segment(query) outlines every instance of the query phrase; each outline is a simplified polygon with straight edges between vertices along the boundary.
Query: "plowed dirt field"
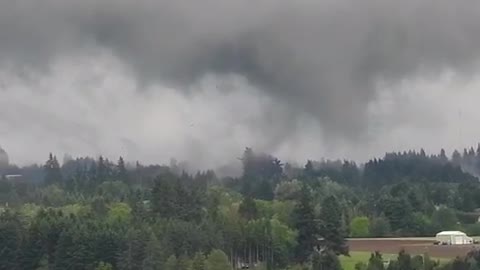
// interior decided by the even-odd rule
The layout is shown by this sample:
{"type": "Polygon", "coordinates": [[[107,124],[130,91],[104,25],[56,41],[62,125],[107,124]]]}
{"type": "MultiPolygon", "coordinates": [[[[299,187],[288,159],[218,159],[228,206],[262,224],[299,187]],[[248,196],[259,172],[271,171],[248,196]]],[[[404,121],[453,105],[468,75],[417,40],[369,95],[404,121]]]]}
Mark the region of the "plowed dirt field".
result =
{"type": "Polygon", "coordinates": [[[457,256],[461,256],[465,255],[470,251],[474,249],[480,249],[480,245],[458,245],[440,246],[434,245],[434,240],[427,238],[386,238],[382,239],[378,238],[372,238],[370,239],[349,239],[348,244],[351,251],[356,251],[371,252],[378,251],[384,254],[396,254],[403,249],[410,254],[414,255],[427,253],[429,256],[437,258],[454,258],[457,256]]]}

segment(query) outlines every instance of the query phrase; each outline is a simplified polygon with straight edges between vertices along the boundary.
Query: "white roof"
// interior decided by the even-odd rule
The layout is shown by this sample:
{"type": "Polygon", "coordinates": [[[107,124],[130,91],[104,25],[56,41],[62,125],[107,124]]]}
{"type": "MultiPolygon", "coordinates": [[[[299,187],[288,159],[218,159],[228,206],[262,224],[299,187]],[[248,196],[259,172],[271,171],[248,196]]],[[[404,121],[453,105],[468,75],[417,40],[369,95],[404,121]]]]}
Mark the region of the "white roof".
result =
{"type": "Polygon", "coordinates": [[[446,235],[461,235],[466,236],[466,234],[460,231],[444,231],[437,233],[437,236],[446,235]]]}

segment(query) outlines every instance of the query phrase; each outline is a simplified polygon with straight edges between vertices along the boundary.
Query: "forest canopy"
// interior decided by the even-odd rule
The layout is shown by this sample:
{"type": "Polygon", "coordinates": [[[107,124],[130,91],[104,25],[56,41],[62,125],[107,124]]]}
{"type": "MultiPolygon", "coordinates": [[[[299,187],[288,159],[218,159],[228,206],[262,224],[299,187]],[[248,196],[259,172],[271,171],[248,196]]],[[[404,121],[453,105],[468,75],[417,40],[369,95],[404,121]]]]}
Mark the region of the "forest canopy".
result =
{"type": "Polygon", "coordinates": [[[20,167],[12,165],[0,167],[0,240],[3,246],[0,256],[0,269],[223,269],[248,265],[273,269],[285,269],[290,266],[301,265],[339,267],[337,255],[349,255],[346,237],[431,236],[441,230],[463,230],[470,234],[479,234],[480,183],[477,176],[480,171],[480,150],[467,149],[461,154],[457,151],[449,158],[442,149],[438,155],[426,155],[423,150],[388,154],[359,165],[352,161],[308,160],[302,167],[286,163],[271,155],[246,148],[241,159],[242,175],[238,177],[218,177],[212,169],[189,174],[178,166],[130,164],[121,157],[114,161],[101,157],[95,158],[85,157],[67,160],[61,164],[53,153],[48,155],[44,164],[20,167]]]}

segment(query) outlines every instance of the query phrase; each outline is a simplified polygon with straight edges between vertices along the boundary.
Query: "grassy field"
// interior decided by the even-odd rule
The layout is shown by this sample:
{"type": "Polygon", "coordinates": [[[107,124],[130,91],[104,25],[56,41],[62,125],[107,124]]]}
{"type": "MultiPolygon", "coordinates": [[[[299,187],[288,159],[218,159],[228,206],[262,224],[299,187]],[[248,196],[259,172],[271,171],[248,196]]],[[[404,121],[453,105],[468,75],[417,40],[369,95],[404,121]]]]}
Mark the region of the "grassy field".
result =
{"type": "MultiPolygon", "coordinates": [[[[350,252],[350,257],[342,256],[341,255],[340,260],[343,270],[354,270],[357,263],[360,262],[368,263],[371,253],[369,252],[350,252]]],[[[397,255],[398,254],[382,254],[383,259],[395,259],[397,255]]],[[[439,260],[441,263],[450,261],[448,260],[450,259],[437,259],[433,258],[431,259],[439,260]]]]}
{"type": "MultiPolygon", "coordinates": [[[[350,252],[350,257],[345,256],[341,256],[340,259],[341,264],[343,269],[346,270],[354,270],[357,263],[360,262],[368,263],[371,253],[369,252],[350,252]]],[[[382,254],[382,257],[385,259],[395,258],[397,254],[382,254]]]]}

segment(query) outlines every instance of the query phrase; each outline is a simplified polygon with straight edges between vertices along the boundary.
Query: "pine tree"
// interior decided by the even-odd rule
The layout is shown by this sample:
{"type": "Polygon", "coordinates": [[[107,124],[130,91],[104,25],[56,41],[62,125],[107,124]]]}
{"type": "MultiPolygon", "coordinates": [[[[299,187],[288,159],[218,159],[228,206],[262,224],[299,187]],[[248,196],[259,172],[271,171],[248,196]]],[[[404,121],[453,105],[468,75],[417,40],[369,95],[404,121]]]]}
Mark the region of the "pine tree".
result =
{"type": "Polygon", "coordinates": [[[99,184],[109,180],[109,174],[108,161],[107,161],[102,157],[104,156],[100,156],[97,162],[96,173],[97,173],[96,178],[97,184],[99,184]]]}
{"type": "Polygon", "coordinates": [[[40,265],[41,262],[44,257],[42,238],[41,231],[38,223],[32,223],[28,231],[27,237],[25,240],[21,257],[21,261],[22,269],[37,269],[40,265]]]}
{"type": "Polygon", "coordinates": [[[129,177],[128,172],[125,166],[125,163],[123,157],[120,157],[117,163],[116,170],[116,178],[120,181],[124,182],[128,182],[129,181],[129,177]]]}
{"type": "Polygon", "coordinates": [[[13,270],[17,269],[18,264],[19,260],[18,260],[20,248],[21,235],[19,230],[20,224],[16,219],[14,215],[8,212],[2,214],[0,221],[0,270],[13,270]]]}
{"type": "Polygon", "coordinates": [[[62,233],[59,240],[55,260],[55,269],[68,269],[77,270],[90,269],[94,267],[94,246],[88,230],[85,226],[76,226],[78,227],[70,228],[62,233]]]}
{"type": "Polygon", "coordinates": [[[325,251],[318,252],[314,252],[313,256],[312,257],[312,270],[340,270],[342,269],[338,258],[336,254],[332,251],[328,250],[323,250],[325,251]]]}
{"type": "Polygon", "coordinates": [[[153,232],[151,232],[145,248],[145,257],[142,263],[142,269],[145,270],[159,270],[163,269],[163,261],[164,257],[163,250],[157,238],[153,232]]]}
{"type": "Polygon", "coordinates": [[[317,224],[315,220],[314,211],[311,192],[308,186],[304,184],[302,187],[301,192],[300,201],[297,203],[293,213],[294,217],[295,227],[298,231],[296,253],[295,251],[297,261],[302,264],[306,262],[312,253],[317,242],[318,232],[318,228],[317,224]]]}
{"type": "MultiPolygon", "coordinates": [[[[88,229],[85,233],[92,238],[92,243],[95,248],[95,257],[96,261],[101,261],[106,263],[110,263],[116,270],[118,267],[117,263],[118,261],[118,255],[121,251],[121,243],[123,242],[124,236],[119,234],[115,229],[108,226],[102,226],[96,225],[94,228],[88,229]]],[[[139,262],[141,265],[141,260],[139,262]]]]}
{"type": "Polygon", "coordinates": [[[68,231],[65,231],[61,233],[58,243],[58,248],[56,252],[54,269],[56,270],[67,269],[72,269],[72,264],[71,259],[73,256],[74,242],[72,234],[68,231]]]}
{"type": "Polygon", "coordinates": [[[328,196],[323,202],[321,212],[322,225],[321,226],[321,234],[324,238],[326,247],[337,255],[348,255],[348,247],[345,240],[345,233],[342,229],[342,219],[340,206],[337,200],[334,196],[328,196]]]}
{"type": "Polygon", "coordinates": [[[119,269],[124,270],[138,270],[142,269],[142,265],[146,257],[146,242],[143,235],[141,231],[132,228],[127,232],[126,241],[126,248],[120,252],[120,256],[118,259],[118,265],[119,269]]]}
{"type": "Polygon", "coordinates": [[[47,161],[44,166],[45,174],[45,178],[44,182],[48,185],[57,184],[59,185],[62,184],[62,176],[60,168],[60,166],[56,157],[51,153],[49,154],[49,158],[47,161]]]}
{"type": "Polygon", "coordinates": [[[367,270],[384,270],[384,266],[382,256],[379,252],[374,252],[376,253],[372,253],[368,263],[368,267],[367,270]]]}

